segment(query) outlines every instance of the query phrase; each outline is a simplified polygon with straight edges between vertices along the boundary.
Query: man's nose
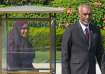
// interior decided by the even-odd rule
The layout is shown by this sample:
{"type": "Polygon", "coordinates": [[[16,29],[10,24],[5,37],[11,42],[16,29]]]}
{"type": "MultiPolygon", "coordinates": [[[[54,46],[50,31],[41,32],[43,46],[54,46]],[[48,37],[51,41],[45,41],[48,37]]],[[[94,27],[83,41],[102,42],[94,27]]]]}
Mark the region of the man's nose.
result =
{"type": "Polygon", "coordinates": [[[91,16],[87,14],[86,17],[87,19],[91,16]]]}
{"type": "Polygon", "coordinates": [[[91,16],[87,14],[86,17],[86,19],[90,19],[91,16]]]}

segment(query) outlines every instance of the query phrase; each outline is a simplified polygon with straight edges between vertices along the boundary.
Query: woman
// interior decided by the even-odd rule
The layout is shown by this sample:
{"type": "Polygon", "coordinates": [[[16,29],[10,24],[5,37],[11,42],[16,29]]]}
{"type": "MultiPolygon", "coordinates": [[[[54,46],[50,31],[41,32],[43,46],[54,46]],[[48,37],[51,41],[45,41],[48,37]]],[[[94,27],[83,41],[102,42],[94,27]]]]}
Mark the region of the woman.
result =
{"type": "Polygon", "coordinates": [[[16,21],[16,22],[13,27],[12,31],[9,33],[8,40],[8,53],[7,58],[8,70],[33,70],[34,69],[32,63],[34,56],[35,55],[34,52],[32,45],[27,39],[28,25],[26,21],[16,21]]]}

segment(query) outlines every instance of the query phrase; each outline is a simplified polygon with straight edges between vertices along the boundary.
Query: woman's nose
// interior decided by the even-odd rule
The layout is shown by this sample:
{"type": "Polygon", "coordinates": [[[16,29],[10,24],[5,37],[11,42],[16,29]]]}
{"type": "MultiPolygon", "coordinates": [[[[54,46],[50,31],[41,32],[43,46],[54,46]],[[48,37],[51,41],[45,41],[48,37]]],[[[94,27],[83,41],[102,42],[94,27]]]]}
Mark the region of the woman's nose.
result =
{"type": "Polygon", "coordinates": [[[24,31],[27,32],[29,30],[25,29],[24,31]]]}

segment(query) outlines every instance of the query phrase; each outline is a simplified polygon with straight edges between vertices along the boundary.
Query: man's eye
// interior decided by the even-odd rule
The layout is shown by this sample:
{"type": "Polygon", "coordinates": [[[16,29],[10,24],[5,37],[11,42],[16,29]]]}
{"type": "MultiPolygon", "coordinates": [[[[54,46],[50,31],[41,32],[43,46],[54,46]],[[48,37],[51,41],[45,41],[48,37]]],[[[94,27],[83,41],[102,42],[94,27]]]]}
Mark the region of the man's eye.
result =
{"type": "Polygon", "coordinates": [[[91,15],[91,13],[84,13],[84,15],[91,15]]]}

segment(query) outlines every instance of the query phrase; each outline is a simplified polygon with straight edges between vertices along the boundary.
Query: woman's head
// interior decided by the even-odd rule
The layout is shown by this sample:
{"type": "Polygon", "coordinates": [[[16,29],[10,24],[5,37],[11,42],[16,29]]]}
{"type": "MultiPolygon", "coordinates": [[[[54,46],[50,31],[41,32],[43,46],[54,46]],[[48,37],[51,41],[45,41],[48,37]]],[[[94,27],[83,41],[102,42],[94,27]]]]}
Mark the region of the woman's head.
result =
{"type": "Polygon", "coordinates": [[[19,35],[23,37],[26,37],[27,36],[28,28],[28,22],[26,21],[20,20],[22,21],[17,21],[15,22],[13,30],[17,32],[18,34],[19,35]]]}

